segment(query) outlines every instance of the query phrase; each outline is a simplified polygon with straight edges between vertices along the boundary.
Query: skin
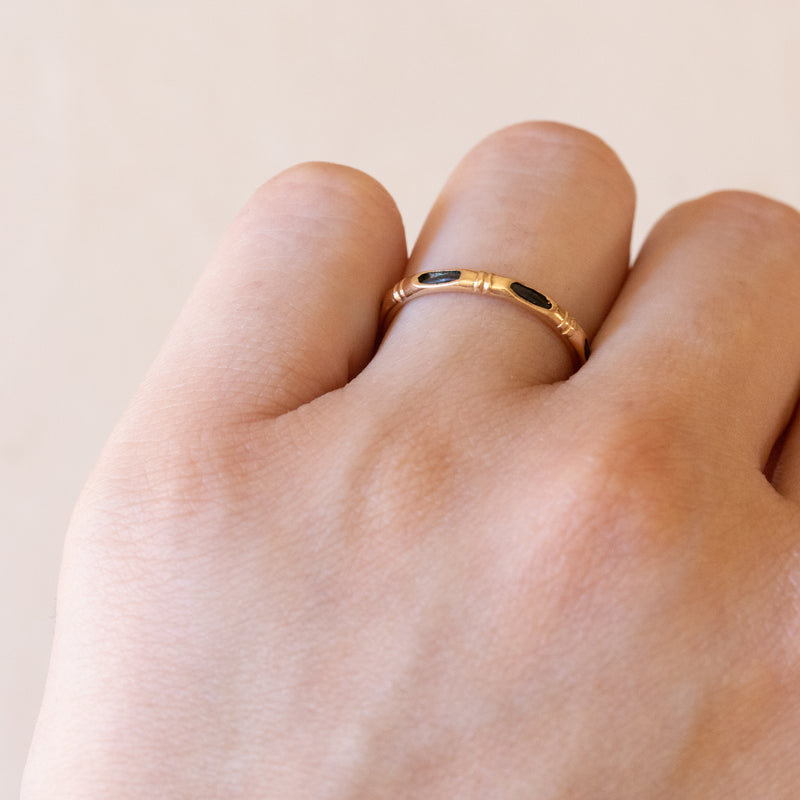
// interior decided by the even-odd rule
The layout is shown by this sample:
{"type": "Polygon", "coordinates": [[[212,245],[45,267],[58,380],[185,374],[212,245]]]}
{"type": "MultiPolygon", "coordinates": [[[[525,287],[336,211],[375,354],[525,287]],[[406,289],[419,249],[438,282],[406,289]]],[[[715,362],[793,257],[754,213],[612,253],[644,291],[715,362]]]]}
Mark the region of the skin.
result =
{"type": "Polygon", "coordinates": [[[800,386],[800,214],[774,201],[747,193],[720,192],[676,207],[656,225],[631,271],[628,266],[635,189],[614,152],[589,133],[554,124],[528,123],[492,134],[465,157],[438,199],[409,260],[398,210],[385,190],[363,173],[327,163],[296,166],[261,186],[229,229],[147,378],[115,431],[78,504],[66,539],[50,676],[24,782],[23,798],[586,798],[797,798],[800,784],[800,424],[791,424],[800,386]],[[513,276],[554,298],[579,320],[593,341],[593,356],[575,375],[568,350],[546,325],[503,301],[460,295],[419,298],[403,309],[377,351],[375,345],[381,295],[405,273],[458,266],[513,276]]]}

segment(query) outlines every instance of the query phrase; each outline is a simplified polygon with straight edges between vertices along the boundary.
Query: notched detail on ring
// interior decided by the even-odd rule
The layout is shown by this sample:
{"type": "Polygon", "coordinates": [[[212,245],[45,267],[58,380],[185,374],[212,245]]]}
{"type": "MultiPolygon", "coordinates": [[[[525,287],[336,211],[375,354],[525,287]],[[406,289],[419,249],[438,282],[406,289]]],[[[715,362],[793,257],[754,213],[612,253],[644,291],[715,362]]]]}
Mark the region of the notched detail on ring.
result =
{"type": "Polygon", "coordinates": [[[468,293],[480,296],[493,296],[513,303],[542,319],[570,345],[576,361],[581,365],[589,358],[590,346],[584,330],[568,312],[544,294],[514,279],[497,275],[491,272],[460,269],[427,270],[399,281],[385,296],[381,308],[381,333],[385,332],[402,306],[413,298],[436,293],[468,293]]]}
{"type": "Polygon", "coordinates": [[[536,306],[547,309],[552,308],[552,304],[546,296],[535,290],[521,283],[515,281],[510,284],[511,290],[519,297],[536,306]]]}
{"type": "Polygon", "coordinates": [[[461,276],[461,272],[457,270],[441,270],[422,273],[417,276],[417,281],[422,284],[431,285],[439,285],[452,282],[458,280],[461,276]]]}

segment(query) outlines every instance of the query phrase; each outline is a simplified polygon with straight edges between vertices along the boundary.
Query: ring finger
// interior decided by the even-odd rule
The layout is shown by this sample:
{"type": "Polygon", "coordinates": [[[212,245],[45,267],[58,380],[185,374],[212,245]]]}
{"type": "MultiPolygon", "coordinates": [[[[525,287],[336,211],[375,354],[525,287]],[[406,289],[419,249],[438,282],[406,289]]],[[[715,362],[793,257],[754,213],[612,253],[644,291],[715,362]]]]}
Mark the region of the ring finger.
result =
{"type": "MultiPolygon", "coordinates": [[[[408,274],[449,269],[485,271],[509,277],[552,298],[578,320],[591,340],[616,296],[627,272],[635,193],[630,178],[615,154],[596,137],[576,129],[550,123],[525,123],[491,135],[466,156],[444,188],[424,226],[409,263],[408,274]]],[[[432,388],[437,376],[447,382],[464,381],[491,389],[551,382],[568,377],[574,369],[569,350],[552,331],[520,309],[492,298],[448,294],[438,297],[423,297],[403,307],[391,326],[371,369],[386,370],[394,382],[399,367],[410,380],[432,388]]]]}

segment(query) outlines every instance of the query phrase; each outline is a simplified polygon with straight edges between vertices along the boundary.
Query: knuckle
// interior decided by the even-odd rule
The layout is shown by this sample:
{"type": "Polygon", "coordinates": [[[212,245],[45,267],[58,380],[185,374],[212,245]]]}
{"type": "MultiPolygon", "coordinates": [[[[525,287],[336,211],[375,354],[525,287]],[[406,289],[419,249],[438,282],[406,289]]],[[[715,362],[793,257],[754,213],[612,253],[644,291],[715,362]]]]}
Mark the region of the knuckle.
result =
{"type": "Polygon", "coordinates": [[[756,193],[736,190],[724,190],[707,195],[685,205],[684,209],[700,220],[701,224],[709,224],[722,229],[740,233],[750,237],[776,237],[782,239],[789,237],[800,242],[800,213],[792,207],[774,199],[756,193]]]}
{"type": "Polygon", "coordinates": [[[501,161],[500,167],[508,163],[509,168],[539,170],[545,167],[554,167],[567,174],[577,173],[584,177],[595,177],[624,197],[631,206],[635,201],[635,188],[629,174],[614,150],[599,137],[588,131],[561,123],[545,121],[531,121],[517,124],[492,133],[477,145],[467,158],[481,161],[486,158],[493,163],[501,161]]]}
{"type": "Polygon", "coordinates": [[[668,403],[641,404],[636,413],[621,408],[593,431],[586,432],[571,467],[578,496],[588,515],[586,528],[617,547],[649,550],[655,544],[670,545],[686,524],[693,524],[692,516],[713,491],[715,461],[692,418],[668,403]]]}
{"type": "Polygon", "coordinates": [[[261,264],[263,258],[275,258],[276,248],[285,248],[284,263],[304,263],[304,256],[315,262],[320,256],[320,245],[325,245],[332,257],[337,254],[363,253],[369,261],[379,254],[386,253],[399,259],[405,259],[406,244],[401,215],[393,199],[381,184],[365,173],[349,167],[323,162],[307,162],[290,167],[258,187],[241,210],[226,234],[220,252],[225,253],[228,260],[240,260],[244,264],[261,264]],[[286,257],[287,252],[298,258],[286,257]]]}
{"type": "Polygon", "coordinates": [[[303,214],[315,210],[338,216],[387,214],[394,216],[400,216],[392,196],[378,181],[362,171],[348,166],[326,162],[312,161],[298,164],[283,171],[260,186],[254,194],[250,202],[259,205],[264,202],[271,204],[277,199],[283,204],[289,203],[290,207],[301,209],[303,214]]]}
{"type": "Polygon", "coordinates": [[[190,543],[198,543],[204,538],[197,534],[205,528],[199,521],[207,522],[242,507],[246,498],[253,456],[239,431],[220,427],[192,425],[182,420],[163,420],[150,425],[135,425],[128,435],[112,437],[78,505],[83,516],[97,520],[108,517],[112,524],[99,526],[98,533],[105,547],[128,547],[140,557],[182,550],[188,553],[190,543]]]}
{"type": "Polygon", "coordinates": [[[459,483],[454,465],[458,457],[451,441],[439,431],[428,431],[428,436],[418,437],[410,430],[401,432],[384,430],[376,435],[376,446],[364,451],[360,459],[353,465],[352,474],[357,484],[368,489],[361,494],[362,504],[360,510],[366,523],[358,527],[375,527],[381,530],[390,530],[401,520],[409,518],[409,511],[413,507],[412,522],[436,525],[443,504],[446,508],[458,495],[459,483]]]}

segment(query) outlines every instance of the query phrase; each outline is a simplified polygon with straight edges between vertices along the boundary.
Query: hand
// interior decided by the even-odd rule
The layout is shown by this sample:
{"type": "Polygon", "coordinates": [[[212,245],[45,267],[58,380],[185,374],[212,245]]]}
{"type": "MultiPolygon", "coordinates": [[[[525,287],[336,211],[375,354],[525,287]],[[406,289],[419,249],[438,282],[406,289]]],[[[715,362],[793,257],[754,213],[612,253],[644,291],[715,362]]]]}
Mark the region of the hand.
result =
{"type": "Polygon", "coordinates": [[[384,189],[360,172],[324,163],[294,167],[262,186],[233,224],[134,401],[114,433],[78,504],[66,541],[51,671],[25,781],[24,798],[128,798],[795,798],[800,796],[800,431],[790,423],[800,384],[800,215],[774,201],[742,193],[720,193],[676,207],[656,226],[630,274],[627,261],[635,195],[631,181],[614,153],[590,134],[551,124],[525,124],[492,135],[466,157],[440,195],[409,261],[398,211],[384,189]],[[376,353],[381,296],[404,274],[449,267],[484,269],[516,278],[556,299],[585,327],[594,345],[591,360],[575,374],[568,349],[553,331],[520,309],[492,298],[452,295],[416,299],[402,309],[376,353]]]}

